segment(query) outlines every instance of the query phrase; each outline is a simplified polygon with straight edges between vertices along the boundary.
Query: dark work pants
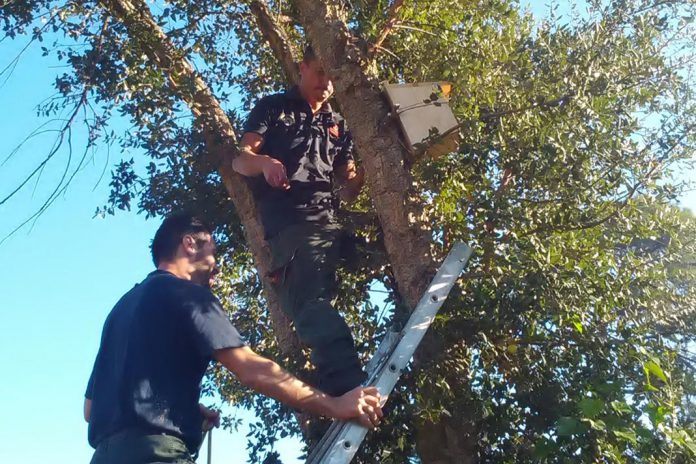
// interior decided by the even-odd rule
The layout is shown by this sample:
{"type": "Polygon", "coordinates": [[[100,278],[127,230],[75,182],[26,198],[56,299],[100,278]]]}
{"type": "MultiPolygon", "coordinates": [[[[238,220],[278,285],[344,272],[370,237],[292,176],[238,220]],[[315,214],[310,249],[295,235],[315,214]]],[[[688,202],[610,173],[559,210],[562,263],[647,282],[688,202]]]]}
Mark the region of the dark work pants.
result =
{"type": "Polygon", "coordinates": [[[294,323],[296,331],[301,341],[310,347],[312,361],[318,372],[317,387],[329,395],[338,396],[361,384],[366,376],[360,365],[351,332],[343,318],[331,304],[336,295],[336,269],[339,264],[342,232],[338,224],[307,221],[287,227],[269,241],[273,257],[273,263],[281,307],[294,323]]]}
{"type": "Polygon", "coordinates": [[[117,433],[101,441],[97,447],[90,464],[162,464],[166,463],[181,464],[194,464],[195,462],[184,442],[176,437],[164,434],[151,434],[135,429],[129,429],[117,433]]]}

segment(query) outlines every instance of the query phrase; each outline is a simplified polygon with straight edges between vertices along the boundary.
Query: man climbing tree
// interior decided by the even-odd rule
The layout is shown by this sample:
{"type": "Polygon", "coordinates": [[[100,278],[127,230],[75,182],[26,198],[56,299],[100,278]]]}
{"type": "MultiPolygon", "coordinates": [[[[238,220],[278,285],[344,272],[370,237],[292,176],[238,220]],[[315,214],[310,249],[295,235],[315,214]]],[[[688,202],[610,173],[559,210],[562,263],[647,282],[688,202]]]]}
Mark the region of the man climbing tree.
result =
{"type": "Polygon", "coordinates": [[[332,306],[331,301],[335,296],[335,273],[338,262],[342,232],[336,220],[334,178],[339,182],[342,199],[353,200],[358,194],[364,182],[363,171],[356,168],[352,153],[352,141],[343,118],[333,110],[327,101],[333,93],[333,85],[310,47],[306,47],[301,64],[299,84],[288,91],[261,99],[249,115],[240,144],[240,154],[233,162],[233,169],[244,176],[258,177],[255,191],[272,256],[272,279],[279,290],[282,308],[293,321],[300,339],[312,348],[312,360],[318,370],[318,386],[332,395],[340,395],[359,385],[366,378],[358,359],[350,330],[344,320],[332,306]]]}
{"type": "Polygon", "coordinates": [[[376,426],[381,416],[380,399],[375,388],[355,388],[341,397],[332,397],[305,384],[283,370],[275,363],[255,353],[244,342],[225,314],[220,303],[208,288],[215,269],[215,243],[209,227],[196,217],[180,213],[165,219],[152,242],[152,256],[157,269],[121,298],[106,320],[99,350],[86,392],[84,415],[89,424],[89,442],[96,450],[92,463],[130,463],[170,462],[191,463],[201,442],[204,419],[213,424],[220,422],[218,414],[199,405],[200,383],[211,359],[217,360],[246,386],[294,407],[315,414],[344,419],[355,419],[365,426],[376,426]]]}

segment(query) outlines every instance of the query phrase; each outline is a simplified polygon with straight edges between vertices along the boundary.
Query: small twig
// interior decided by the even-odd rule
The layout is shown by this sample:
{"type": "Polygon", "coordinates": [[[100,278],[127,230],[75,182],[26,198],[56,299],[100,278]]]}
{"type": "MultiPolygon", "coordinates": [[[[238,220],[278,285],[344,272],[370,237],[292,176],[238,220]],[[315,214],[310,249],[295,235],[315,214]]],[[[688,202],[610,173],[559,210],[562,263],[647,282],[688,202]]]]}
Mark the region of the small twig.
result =
{"type": "Polygon", "coordinates": [[[32,178],[40,172],[43,168],[54,156],[62,145],[66,132],[68,131],[74,120],[82,103],[82,102],[77,104],[68,120],[61,130],[56,144],[46,157],[15,189],[0,200],[0,206],[6,202],[22,189],[32,178]]]}
{"type": "Polygon", "coordinates": [[[46,133],[55,132],[59,132],[59,129],[50,129],[40,130],[49,124],[61,120],[59,119],[52,119],[47,121],[38,127],[15,147],[0,164],[0,167],[4,166],[7,162],[17,154],[23,145],[33,138],[41,135],[46,133]]]}
{"type": "MultiPolygon", "coordinates": [[[[1,244],[30,222],[35,221],[57,198],[60,194],[64,192],[84,163],[89,148],[88,144],[82,157],[73,172],[69,174],[72,158],[72,126],[81,108],[84,112],[92,85],[89,81],[85,83],[79,99],[76,103],[70,115],[63,126],[59,131],[59,135],[49,153],[44,159],[15,189],[0,200],[0,206],[16,195],[32,178],[37,177],[37,182],[47,164],[58,152],[66,140],[68,145],[68,159],[62,175],[56,186],[41,206],[29,217],[0,240],[1,244]]],[[[97,54],[101,49],[104,36],[108,30],[109,20],[108,15],[104,21],[99,39],[95,47],[97,54]]],[[[89,80],[96,67],[96,60],[93,60],[87,76],[89,80]]]]}
{"type": "Polygon", "coordinates": [[[400,60],[400,57],[393,52],[386,48],[382,46],[376,45],[374,45],[375,51],[379,50],[385,52],[398,60],[400,60]]]}
{"type": "MultiPolygon", "coordinates": [[[[31,45],[36,39],[36,35],[30,39],[30,40],[18,53],[15,57],[5,68],[0,71],[0,77],[10,69],[9,73],[2,84],[0,84],[0,88],[4,86],[9,79],[19,60],[24,53],[31,45]]],[[[59,9],[49,18],[39,31],[41,33],[45,32],[48,28],[52,25],[53,21],[56,17],[63,9],[59,9]]],[[[2,7],[10,4],[8,3],[2,7]]]]}
{"type": "Polygon", "coordinates": [[[402,24],[394,24],[394,28],[411,30],[424,33],[435,37],[438,37],[438,35],[430,31],[428,31],[424,29],[412,26],[410,26],[402,24]]]}

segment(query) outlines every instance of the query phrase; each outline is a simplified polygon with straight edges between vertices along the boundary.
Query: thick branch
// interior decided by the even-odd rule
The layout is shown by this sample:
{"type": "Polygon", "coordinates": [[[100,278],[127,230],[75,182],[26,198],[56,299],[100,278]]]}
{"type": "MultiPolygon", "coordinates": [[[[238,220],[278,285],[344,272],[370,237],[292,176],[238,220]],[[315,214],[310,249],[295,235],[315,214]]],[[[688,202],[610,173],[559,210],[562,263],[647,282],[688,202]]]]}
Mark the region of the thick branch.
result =
{"type": "Polygon", "coordinates": [[[269,251],[264,240],[264,231],[257,214],[257,206],[250,190],[244,178],[233,171],[231,164],[233,157],[237,155],[236,139],[233,127],[214,95],[192,66],[174,46],[153,18],[147,5],[143,0],[101,0],[101,4],[127,28],[130,38],[154,64],[166,74],[172,87],[178,92],[178,96],[187,104],[193,113],[195,124],[202,129],[208,149],[218,169],[243,225],[247,241],[255,259],[258,272],[262,279],[269,310],[274,327],[274,331],[280,347],[288,355],[299,351],[299,343],[294,333],[290,329],[289,321],[279,308],[278,298],[267,277],[270,261],[269,251]]]}
{"type": "Polygon", "coordinates": [[[250,10],[254,14],[258,26],[264,37],[268,42],[284,72],[285,77],[289,84],[293,85],[298,83],[300,78],[297,64],[297,60],[289,40],[285,32],[273,17],[268,7],[264,1],[258,0],[254,0],[249,5],[250,10]]]}

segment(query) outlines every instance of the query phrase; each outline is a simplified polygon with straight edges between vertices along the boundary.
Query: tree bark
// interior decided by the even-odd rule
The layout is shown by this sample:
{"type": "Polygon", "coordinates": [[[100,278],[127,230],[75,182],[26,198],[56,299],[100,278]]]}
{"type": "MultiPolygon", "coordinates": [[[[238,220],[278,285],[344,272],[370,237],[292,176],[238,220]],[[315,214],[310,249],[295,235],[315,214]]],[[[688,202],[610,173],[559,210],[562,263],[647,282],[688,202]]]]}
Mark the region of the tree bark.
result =
{"type": "Polygon", "coordinates": [[[126,27],[132,40],[152,62],[157,67],[166,73],[172,87],[179,91],[179,96],[189,107],[193,114],[195,123],[203,132],[207,147],[217,168],[244,227],[246,239],[253,254],[258,273],[262,281],[275,336],[282,351],[289,356],[296,356],[300,351],[300,343],[290,325],[289,319],[280,309],[278,297],[267,277],[270,261],[270,253],[264,239],[264,230],[258,216],[258,209],[246,180],[232,169],[231,162],[238,153],[233,126],[210,89],[154,20],[146,3],[142,0],[100,0],[103,7],[126,27]]]}
{"type": "MultiPolygon", "coordinates": [[[[306,34],[334,83],[336,98],[351,129],[357,149],[366,168],[366,179],[384,234],[384,241],[400,294],[411,311],[415,307],[432,276],[434,268],[430,247],[430,229],[420,216],[418,194],[412,191],[413,180],[405,161],[409,156],[401,142],[397,126],[388,115],[390,111],[374,79],[370,76],[368,55],[355,44],[361,42],[349,31],[341,3],[329,0],[295,0],[306,34]]],[[[475,441],[466,417],[455,417],[421,425],[417,432],[417,448],[422,461],[427,464],[454,464],[474,462],[475,441]]],[[[435,352],[427,348],[434,341],[431,334],[422,341],[421,350],[426,353],[435,352]]],[[[427,363],[429,359],[417,353],[416,359],[419,364],[427,363]]]]}
{"type": "Polygon", "coordinates": [[[275,21],[267,5],[264,1],[254,0],[249,4],[249,8],[256,18],[256,22],[263,36],[268,42],[284,72],[285,77],[288,84],[294,85],[299,82],[300,77],[297,58],[292,48],[291,43],[282,27],[275,21]]]}

